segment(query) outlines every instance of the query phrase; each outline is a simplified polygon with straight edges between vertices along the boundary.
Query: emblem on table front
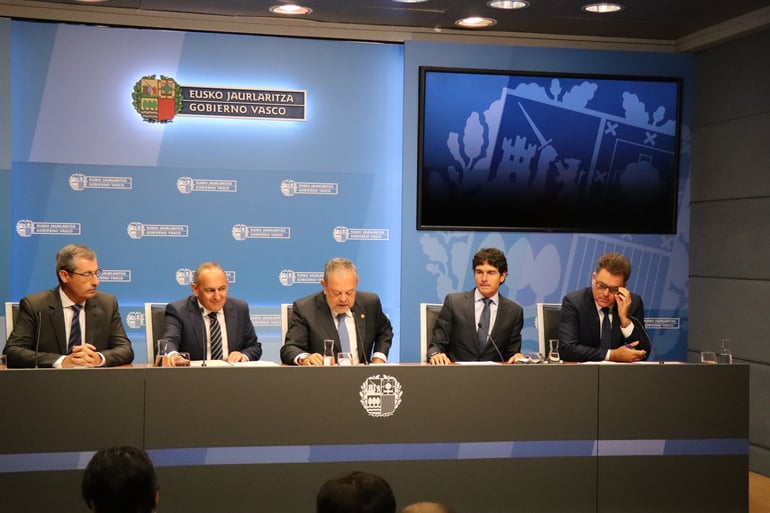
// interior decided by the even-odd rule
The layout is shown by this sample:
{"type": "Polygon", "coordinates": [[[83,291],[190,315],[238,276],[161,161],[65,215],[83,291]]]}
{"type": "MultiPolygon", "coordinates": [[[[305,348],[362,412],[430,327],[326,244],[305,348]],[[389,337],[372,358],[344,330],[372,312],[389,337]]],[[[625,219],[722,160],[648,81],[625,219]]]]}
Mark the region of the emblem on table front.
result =
{"type": "Polygon", "coordinates": [[[385,417],[393,415],[401,402],[402,394],[401,384],[394,377],[387,375],[375,375],[366,379],[361,386],[360,395],[361,404],[370,416],[375,417],[385,417]]]}

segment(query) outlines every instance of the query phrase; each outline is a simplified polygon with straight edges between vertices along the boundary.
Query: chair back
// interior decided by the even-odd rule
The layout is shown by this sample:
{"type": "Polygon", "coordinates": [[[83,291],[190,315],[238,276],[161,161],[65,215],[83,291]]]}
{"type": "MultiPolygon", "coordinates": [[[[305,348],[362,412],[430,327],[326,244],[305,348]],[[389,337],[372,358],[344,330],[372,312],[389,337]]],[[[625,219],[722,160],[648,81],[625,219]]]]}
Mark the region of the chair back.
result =
{"type": "Polygon", "coordinates": [[[557,303],[537,303],[537,308],[536,325],[538,332],[538,351],[546,358],[550,349],[548,342],[551,339],[559,339],[559,328],[561,304],[557,303]]]}
{"type": "Polygon", "coordinates": [[[433,329],[441,309],[443,305],[438,303],[420,303],[420,361],[425,363],[427,354],[427,349],[432,338],[433,329]]]}
{"type": "Polygon", "coordinates": [[[154,364],[156,348],[156,341],[165,333],[165,315],[166,303],[145,303],[145,327],[146,335],[147,363],[154,364]]]}
{"type": "Polygon", "coordinates": [[[19,302],[5,302],[5,312],[6,334],[6,341],[9,337],[13,330],[14,324],[19,311],[19,302]]]}
{"type": "Polygon", "coordinates": [[[281,306],[281,345],[285,344],[286,335],[291,318],[292,314],[292,304],[283,303],[281,306]]]}

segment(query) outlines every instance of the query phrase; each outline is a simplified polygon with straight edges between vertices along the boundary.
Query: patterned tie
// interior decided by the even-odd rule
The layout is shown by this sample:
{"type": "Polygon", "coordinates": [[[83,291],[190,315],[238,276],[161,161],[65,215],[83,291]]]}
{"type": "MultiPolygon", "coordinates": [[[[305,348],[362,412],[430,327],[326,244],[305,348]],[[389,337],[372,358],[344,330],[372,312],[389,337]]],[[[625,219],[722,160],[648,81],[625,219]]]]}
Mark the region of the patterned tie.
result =
{"type": "Polygon", "coordinates": [[[223,358],[222,343],[222,337],[220,325],[217,319],[217,312],[212,312],[208,314],[210,321],[210,336],[211,358],[214,360],[219,360],[223,358]]]}
{"type": "Polygon", "coordinates": [[[609,307],[603,307],[602,310],[604,317],[602,321],[601,332],[600,349],[605,351],[610,349],[612,336],[611,335],[610,311],[609,307]]]}
{"type": "Polygon", "coordinates": [[[480,316],[479,325],[477,332],[479,346],[479,350],[483,352],[486,346],[489,335],[490,317],[490,305],[492,302],[492,298],[482,298],[484,306],[480,316]]]}
{"type": "Polygon", "coordinates": [[[79,315],[82,307],[78,303],[71,306],[74,313],[72,319],[69,339],[68,350],[71,354],[74,346],[78,346],[82,344],[81,334],[80,323],[79,315]]]}
{"type": "Polygon", "coordinates": [[[351,352],[351,345],[348,331],[345,320],[347,316],[346,313],[342,313],[336,315],[338,323],[337,326],[340,342],[341,352],[351,352]]]}

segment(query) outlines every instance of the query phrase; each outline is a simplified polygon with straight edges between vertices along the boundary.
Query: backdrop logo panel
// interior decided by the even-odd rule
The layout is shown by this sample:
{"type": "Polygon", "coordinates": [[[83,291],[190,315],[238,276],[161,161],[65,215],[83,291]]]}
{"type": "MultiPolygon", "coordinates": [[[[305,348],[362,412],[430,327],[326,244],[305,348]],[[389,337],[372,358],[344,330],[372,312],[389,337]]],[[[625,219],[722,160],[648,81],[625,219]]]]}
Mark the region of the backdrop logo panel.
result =
{"type": "Polygon", "coordinates": [[[373,417],[387,417],[393,415],[401,402],[403,393],[400,382],[393,376],[377,374],[368,378],[362,383],[359,395],[361,404],[368,414],[373,417]]]}
{"type": "Polygon", "coordinates": [[[297,284],[318,284],[323,278],[323,271],[308,271],[310,272],[294,271],[286,268],[279,273],[279,281],[282,286],[288,287],[297,284]]]}
{"type": "Polygon", "coordinates": [[[129,328],[134,329],[139,329],[145,326],[145,316],[143,312],[137,311],[131,311],[126,315],[125,320],[129,328]]]}
{"type": "Polygon", "coordinates": [[[16,222],[16,231],[19,236],[24,237],[30,237],[33,235],[81,235],[81,224],[72,222],[42,222],[23,219],[16,222]]]}
{"type": "Polygon", "coordinates": [[[127,177],[95,176],[89,176],[82,173],[75,173],[69,176],[69,184],[72,189],[79,192],[88,189],[102,189],[125,190],[131,190],[133,186],[133,177],[127,177]]]}
{"type": "Polygon", "coordinates": [[[185,194],[189,194],[193,192],[237,192],[237,188],[238,184],[237,180],[231,180],[227,179],[223,180],[209,179],[194,179],[190,177],[180,177],[177,181],[177,188],[180,193],[185,194]]]}
{"type": "MultiPolygon", "coordinates": [[[[194,270],[187,268],[179,268],[175,273],[175,279],[178,284],[182,286],[186,286],[191,284],[193,280],[194,274],[194,270]]],[[[228,284],[229,283],[236,283],[236,271],[224,270],[228,284]]]]}
{"type": "Polygon", "coordinates": [[[238,241],[243,241],[247,239],[291,239],[291,228],[289,227],[250,226],[243,224],[237,224],[232,227],[231,232],[234,239],[238,241]]]}
{"type": "Polygon", "coordinates": [[[115,282],[130,283],[132,280],[132,270],[102,270],[102,273],[99,278],[99,282],[115,282]]]}
{"type": "Polygon", "coordinates": [[[384,241],[389,240],[389,229],[379,228],[350,228],[343,226],[338,226],[333,229],[333,233],[332,235],[335,241],[342,243],[352,240],[361,241],[384,241]]]}
{"type": "Polygon", "coordinates": [[[281,182],[280,189],[282,194],[287,197],[291,197],[295,195],[338,195],[339,187],[337,183],[297,182],[293,180],[285,180],[281,182]]]}
{"type": "Polygon", "coordinates": [[[145,121],[165,123],[172,121],[176,115],[183,116],[215,117],[272,120],[306,121],[306,92],[302,90],[271,90],[179,85],[173,78],[162,75],[157,80],[155,75],[146,75],[134,84],[132,95],[133,107],[145,121]]]}
{"type": "Polygon", "coordinates": [[[127,233],[131,239],[140,239],[144,237],[188,237],[189,233],[189,225],[159,224],[146,224],[139,222],[130,222],[127,227],[127,233]]]}

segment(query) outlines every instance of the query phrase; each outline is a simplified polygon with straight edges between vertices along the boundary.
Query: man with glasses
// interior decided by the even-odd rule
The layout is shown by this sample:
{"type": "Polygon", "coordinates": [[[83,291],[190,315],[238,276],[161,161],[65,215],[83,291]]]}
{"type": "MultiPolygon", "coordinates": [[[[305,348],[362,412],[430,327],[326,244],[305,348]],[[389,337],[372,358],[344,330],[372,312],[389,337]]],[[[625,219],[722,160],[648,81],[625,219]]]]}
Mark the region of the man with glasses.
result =
{"type": "Polygon", "coordinates": [[[566,361],[597,361],[634,362],[646,359],[651,347],[650,342],[643,328],[644,318],[644,305],[641,297],[625,288],[631,273],[631,263],[626,257],[618,253],[608,253],[601,256],[592,275],[592,283],[590,287],[571,293],[564,297],[562,304],[559,329],[559,348],[561,358],[566,361]]]}
{"type": "Polygon", "coordinates": [[[60,250],[56,258],[56,272],[60,285],[50,290],[32,294],[23,298],[20,303],[13,330],[4,349],[9,367],[22,368],[50,367],[61,368],[115,366],[132,363],[134,355],[130,341],[127,337],[121,319],[116,298],[111,295],[97,290],[101,273],[95,254],[89,247],[71,243],[60,250]]]}

